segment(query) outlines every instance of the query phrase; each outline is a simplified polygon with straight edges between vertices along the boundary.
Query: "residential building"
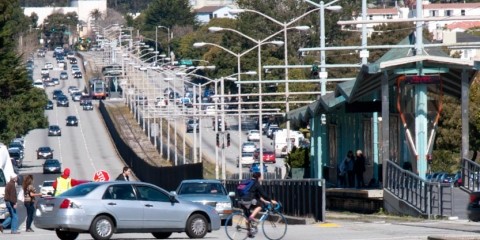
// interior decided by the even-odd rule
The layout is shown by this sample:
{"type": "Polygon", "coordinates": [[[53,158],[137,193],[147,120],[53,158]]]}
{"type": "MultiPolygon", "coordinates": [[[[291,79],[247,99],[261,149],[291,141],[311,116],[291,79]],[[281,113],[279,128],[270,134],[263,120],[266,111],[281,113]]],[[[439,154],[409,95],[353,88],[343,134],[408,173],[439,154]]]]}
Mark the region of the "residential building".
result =
{"type": "Polygon", "coordinates": [[[196,12],[197,20],[201,23],[208,23],[211,19],[216,18],[235,18],[235,16],[229,13],[229,10],[232,9],[230,6],[207,6],[194,10],[196,12]]]}
{"type": "Polygon", "coordinates": [[[202,8],[208,6],[234,6],[235,4],[235,0],[190,0],[190,3],[194,10],[202,8]]]}

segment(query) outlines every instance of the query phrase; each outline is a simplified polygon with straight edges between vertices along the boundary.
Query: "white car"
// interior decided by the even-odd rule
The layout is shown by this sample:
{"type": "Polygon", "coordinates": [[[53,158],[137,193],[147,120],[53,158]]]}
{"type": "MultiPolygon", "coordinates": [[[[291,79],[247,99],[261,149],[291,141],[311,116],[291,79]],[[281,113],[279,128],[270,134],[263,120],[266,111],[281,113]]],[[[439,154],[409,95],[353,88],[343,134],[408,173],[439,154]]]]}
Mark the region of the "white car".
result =
{"type": "Polygon", "coordinates": [[[42,89],[45,89],[45,86],[42,80],[36,80],[33,84],[34,87],[42,89]]]}
{"type": "Polygon", "coordinates": [[[49,74],[49,69],[45,67],[46,68],[42,68],[41,70],[41,74],[44,75],[49,74]]]}
{"type": "Polygon", "coordinates": [[[249,140],[247,141],[260,141],[260,132],[257,130],[249,130],[247,139],[249,140]]]}
{"type": "Polygon", "coordinates": [[[250,142],[244,142],[242,145],[242,153],[245,152],[249,152],[253,153],[257,148],[255,144],[256,143],[250,142]]]}
{"type": "Polygon", "coordinates": [[[54,180],[45,180],[42,185],[39,185],[41,195],[53,195],[54,191],[53,184],[54,180]]]}
{"type": "Polygon", "coordinates": [[[44,67],[50,70],[53,70],[54,67],[53,64],[48,62],[49,63],[46,63],[44,67]]]}
{"type": "Polygon", "coordinates": [[[207,106],[205,110],[205,114],[208,115],[215,115],[216,113],[216,111],[215,106],[207,106]]]}
{"type": "Polygon", "coordinates": [[[250,165],[254,163],[255,161],[254,156],[254,152],[242,152],[242,156],[240,161],[243,168],[243,165],[250,165]]]}

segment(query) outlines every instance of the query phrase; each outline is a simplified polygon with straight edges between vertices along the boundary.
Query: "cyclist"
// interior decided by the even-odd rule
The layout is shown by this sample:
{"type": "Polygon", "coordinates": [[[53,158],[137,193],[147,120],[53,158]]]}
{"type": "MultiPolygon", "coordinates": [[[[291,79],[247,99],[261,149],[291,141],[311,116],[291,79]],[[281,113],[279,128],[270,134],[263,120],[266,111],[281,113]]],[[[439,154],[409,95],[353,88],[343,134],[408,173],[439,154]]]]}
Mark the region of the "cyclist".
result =
{"type": "MultiPolygon", "coordinates": [[[[258,170],[252,173],[252,180],[254,180],[254,183],[250,189],[248,194],[240,199],[239,203],[245,214],[248,218],[248,226],[250,229],[250,222],[257,222],[257,219],[255,217],[261,210],[263,205],[270,203],[274,205],[278,203],[274,200],[273,200],[266,194],[261,185],[259,181],[261,174],[258,170]],[[253,209],[253,211],[249,210],[253,209]]],[[[251,232],[249,232],[249,237],[253,236],[251,232]]]]}

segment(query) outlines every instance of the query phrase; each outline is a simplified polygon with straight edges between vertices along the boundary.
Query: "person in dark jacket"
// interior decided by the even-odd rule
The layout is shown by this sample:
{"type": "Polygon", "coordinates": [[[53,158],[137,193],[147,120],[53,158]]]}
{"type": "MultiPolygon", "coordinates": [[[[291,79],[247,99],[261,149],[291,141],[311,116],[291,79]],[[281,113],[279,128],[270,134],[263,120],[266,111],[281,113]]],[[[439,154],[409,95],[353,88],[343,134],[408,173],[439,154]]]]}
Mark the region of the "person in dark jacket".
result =
{"type": "Polygon", "coordinates": [[[255,172],[252,174],[252,178],[255,182],[251,188],[248,195],[242,198],[242,203],[243,201],[242,207],[244,210],[245,214],[249,217],[249,221],[253,221],[256,222],[255,216],[261,211],[263,204],[268,204],[270,203],[275,205],[277,202],[269,197],[265,192],[262,187],[259,180],[261,176],[261,172],[255,172]],[[250,212],[251,208],[254,210],[250,212]]]}
{"type": "Polygon", "coordinates": [[[6,206],[8,210],[9,214],[8,218],[6,218],[0,226],[0,232],[4,233],[3,232],[3,229],[9,226],[10,225],[11,230],[11,234],[19,234],[18,229],[18,225],[19,225],[18,221],[17,208],[17,200],[16,183],[18,179],[17,174],[13,173],[10,178],[10,180],[6,185],[4,198],[6,206]]]}
{"type": "Polygon", "coordinates": [[[116,179],[116,181],[130,181],[129,178],[131,173],[131,169],[128,167],[124,167],[122,173],[120,174],[119,175],[116,179]]]}
{"type": "Polygon", "coordinates": [[[365,168],[365,158],[361,150],[357,150],[354,165],[354,170],[357,182],[357,188],[361,188],[365,187],[364,179],[363,175],[366,169],[365,168]]]}

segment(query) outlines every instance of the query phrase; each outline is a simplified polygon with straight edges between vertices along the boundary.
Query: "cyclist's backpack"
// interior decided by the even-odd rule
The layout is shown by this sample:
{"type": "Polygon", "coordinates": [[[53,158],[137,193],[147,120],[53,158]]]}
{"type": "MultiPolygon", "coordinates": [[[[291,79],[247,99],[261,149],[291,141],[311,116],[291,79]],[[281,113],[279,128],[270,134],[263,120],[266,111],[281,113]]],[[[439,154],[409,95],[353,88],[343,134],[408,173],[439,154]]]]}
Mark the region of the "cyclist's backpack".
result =
{"type": "Polygon", "coordinates": [[[255,183],[256,182],[252,179],[247,179],[249,180],[243,180],[237,187],[237,193],[238,197],[242,198],[247,197],[249,196],[250,190],[253,186],[255,183]]]}

